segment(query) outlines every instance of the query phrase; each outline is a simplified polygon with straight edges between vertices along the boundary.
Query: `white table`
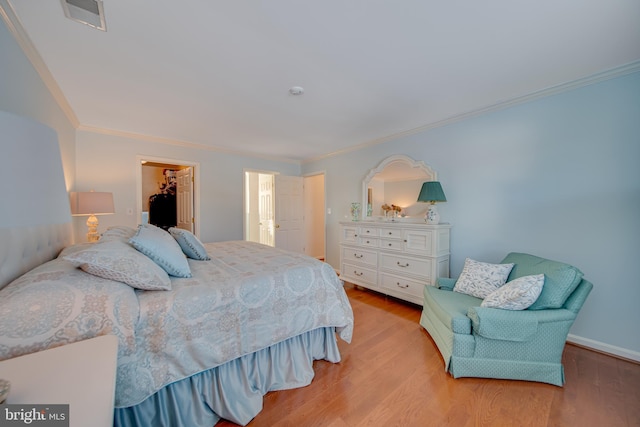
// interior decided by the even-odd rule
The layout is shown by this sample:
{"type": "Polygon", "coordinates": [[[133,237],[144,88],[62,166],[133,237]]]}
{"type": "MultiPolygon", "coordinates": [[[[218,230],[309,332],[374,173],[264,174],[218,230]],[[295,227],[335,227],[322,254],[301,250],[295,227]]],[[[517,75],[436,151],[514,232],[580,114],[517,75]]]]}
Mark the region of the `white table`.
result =
{"type": "Polygon", "coordinates": [[[102,426],[109,427],[113,426],[113,420],[118,340],[114,335],[107,335],[7,360],[0,362],[0,378],[11,381],[11,391],[5,403],[12,404],[69,404],[69,427],[102,426]]]}

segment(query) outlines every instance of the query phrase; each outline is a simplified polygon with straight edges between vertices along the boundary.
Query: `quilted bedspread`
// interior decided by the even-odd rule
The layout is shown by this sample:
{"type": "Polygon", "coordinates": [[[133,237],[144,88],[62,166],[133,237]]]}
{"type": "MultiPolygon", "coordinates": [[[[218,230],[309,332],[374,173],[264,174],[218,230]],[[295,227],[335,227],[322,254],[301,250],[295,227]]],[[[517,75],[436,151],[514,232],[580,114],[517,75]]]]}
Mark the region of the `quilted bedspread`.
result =
{"type": "Polygon", "coordinates": [[[166,385],[306,332],[323,327],[334,327],[343,340],[350,342],[353,330],[353,314],[341,282],[328,264],[303,255],[244,241],[205,244],[211,261],[189,261],[192,278],[172,278],[172,291],[146,291],[134,290],[125,284],[99,278],[83,272],[60,258],[36,268],[3,289],[0,299],[0,360],[104,334],[113,334],[119,337],[118,369],[116,387],[116,407],[127,407],[139,403],[166,385]]]}

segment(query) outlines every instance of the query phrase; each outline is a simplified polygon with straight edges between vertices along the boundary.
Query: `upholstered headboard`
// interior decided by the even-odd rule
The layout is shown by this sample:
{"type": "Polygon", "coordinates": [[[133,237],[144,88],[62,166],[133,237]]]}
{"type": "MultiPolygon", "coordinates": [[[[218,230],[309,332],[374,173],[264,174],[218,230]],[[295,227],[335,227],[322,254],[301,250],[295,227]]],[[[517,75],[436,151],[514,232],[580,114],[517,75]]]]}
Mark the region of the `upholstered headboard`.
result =
{"type": "Polygon", "coordinates": [[[0,141],[3,161],[0,167],[0,179],[4,184],[2,198],[0,202],[0,288],[32,268],[56,257],[62,248],[70,243],[72,234],[70,208],[65,182],[59,145],[56,132],[43,124],[0,110],[0,141]]]}

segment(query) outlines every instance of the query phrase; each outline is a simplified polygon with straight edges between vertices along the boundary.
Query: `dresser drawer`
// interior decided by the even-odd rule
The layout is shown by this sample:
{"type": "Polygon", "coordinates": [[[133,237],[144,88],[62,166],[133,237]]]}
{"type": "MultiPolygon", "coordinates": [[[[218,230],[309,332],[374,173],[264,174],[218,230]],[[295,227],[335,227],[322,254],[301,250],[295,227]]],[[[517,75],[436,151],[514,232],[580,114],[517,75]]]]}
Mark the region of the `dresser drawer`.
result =
{"type": "Polygon", "coordinates": [[[382,288],[397,292],[401,292],[422,299],[424,296],[424,290],[425,282],[408,279],[402,277],[381,273],[380,284],[382,288]]]}
{"type": "Polygon", "coordinates": [[[380,244],[380,248],[385,249],[402,251],[404,247],[403,242],[402,240],[381,239],[380,244]]]}
{"type": "Polygon", "coordinates": [[[364,250],[360,248],[350,247],[342,247],[342,255],[341,259],[345,262],[357,263],[367,265],[376,268],[377,266],[377,252],[364,250]]]}
{"type": "Polygon", "coordinates": [[[377,271],[350,263],[344,262],[341,269],[341,278],[342,278],[348,281],[353,280],[353,283],[358,284],[361,282],[368,284],[372,286],[377,286],[377,271]]]}
{"type": "Polygon", "coordinates": [[[379,247],[379,240],[378,238],[364,237],[359,237],[358,240],[358,244],[362,246],[370,247],[375,248],[379,247]]]}
{"type": "Polygon", "coordinates": [[[425,260],[416,258],[412,258],[381,253],[380,256],[380,263],[381,268],[396,272],[403,275],[406,274],[423,277],[426,279],[431,276],[432,269],[430,260],[425,260]]]}
{"type": "Polygon", "coordinates": [[[395,239],[402,239],[402,229],[386,228],[384,228],[380,230],[380,237],[382,238],[395,239]]]}
{"type": "Polygon", "coordinates": [[[361,226],[359,232],[359,237],[363,238],[370,237],[379,237],[379,229],[373,227],[361,226]]]}

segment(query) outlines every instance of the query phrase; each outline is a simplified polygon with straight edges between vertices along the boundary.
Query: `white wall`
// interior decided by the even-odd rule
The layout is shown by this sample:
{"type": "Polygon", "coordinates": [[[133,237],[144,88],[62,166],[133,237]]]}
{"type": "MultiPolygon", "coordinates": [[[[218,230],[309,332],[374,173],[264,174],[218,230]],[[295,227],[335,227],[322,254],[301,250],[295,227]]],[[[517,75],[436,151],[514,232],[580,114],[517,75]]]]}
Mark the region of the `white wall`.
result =
{"type": "Polygon", "coordinates": [[[368,171],[390,155],[403,154],[424,162],[437,171],[448,201],[438,205],[441,221],[452,223],[451,244],[451,270],[453,275],[459,275],[466,257],[497,263],[510,251],[521,251],[569,263],[580,268],[595,287],[572,329],[572,334],[605,345],[604,351],[620,348],[636,358],[640,356],[640,335],[636,328],[640,321],[640,282],[635,268],[640,255],[640,72],[551,96],[334,157],[303,164],[303,170],[326,170],[327,207],[334,212],[327,217],[327,261],[339,269],[338,221],[348,219],[349,202],[361,199],[361,184],[368,171]]]}
{"type": "MultiPolygon", "coordinates": [[[[136,181],[139,166],[137,162],[137,156],[173,159],[189,162],[198,162],[200,166],[199,179],[196,183],[196,193],[200,198],[200,238],[204,241],[239,240],[243,239],[243,193],[244,169],[268,170],[288,175],[300,175],[300,165],[231,154],[152,142],[118,136],[82,131],[78,131],[76,151],[76,187],[78,191],[91,190],[113,192],[116,214],[99,217],[100,224],[98,232],[103,232],[109,225],[122,225],[137,226],[136,215],[127,215],[127,208],[136,209],[137,196],[136,181]]],[[[83,221],[77,220],[75,226],[81,230],[84,226],[83,221]]]]}
{"type": "Polygon", "coordinates": [[[48,126],[56,131],[60,147],[67,190],[72,190],[75,179],[75,129],[50,92],[5,25],[4,21],[0,20],[0,110],[11,112],[15,114],[33,119],[48,126]]]}

